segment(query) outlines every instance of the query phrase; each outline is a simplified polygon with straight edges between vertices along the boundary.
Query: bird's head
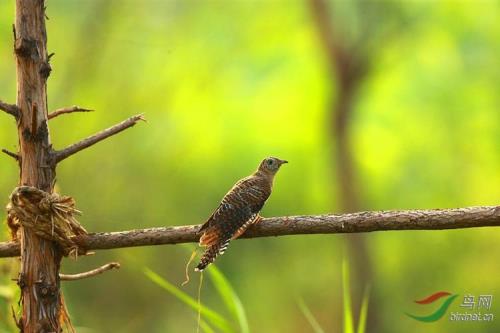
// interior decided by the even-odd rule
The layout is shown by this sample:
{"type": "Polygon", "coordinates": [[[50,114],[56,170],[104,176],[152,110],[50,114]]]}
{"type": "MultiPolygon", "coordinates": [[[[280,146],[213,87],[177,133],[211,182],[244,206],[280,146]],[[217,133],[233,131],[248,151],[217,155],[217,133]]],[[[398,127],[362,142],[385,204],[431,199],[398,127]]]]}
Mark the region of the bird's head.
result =
{"type": "Polygon", "coordinates": [[[262,172],[269,175],[274,175],[280,168],[282,164],[288,163],[288,161],[279,159],[274,157],[269,157],[265,159],[260,163],[258,171],[262,172]]]}

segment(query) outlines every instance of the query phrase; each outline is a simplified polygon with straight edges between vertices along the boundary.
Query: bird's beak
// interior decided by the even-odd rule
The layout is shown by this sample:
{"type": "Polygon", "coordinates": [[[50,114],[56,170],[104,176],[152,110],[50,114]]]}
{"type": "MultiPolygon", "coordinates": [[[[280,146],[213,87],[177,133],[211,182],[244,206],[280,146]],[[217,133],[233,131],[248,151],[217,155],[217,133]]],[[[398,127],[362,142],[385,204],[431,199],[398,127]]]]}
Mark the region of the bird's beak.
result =
{"type": "Polygon", "coordinates": [[[280,165],[288,163],[288,161],[284,160],[279,160],[280,165]]]}

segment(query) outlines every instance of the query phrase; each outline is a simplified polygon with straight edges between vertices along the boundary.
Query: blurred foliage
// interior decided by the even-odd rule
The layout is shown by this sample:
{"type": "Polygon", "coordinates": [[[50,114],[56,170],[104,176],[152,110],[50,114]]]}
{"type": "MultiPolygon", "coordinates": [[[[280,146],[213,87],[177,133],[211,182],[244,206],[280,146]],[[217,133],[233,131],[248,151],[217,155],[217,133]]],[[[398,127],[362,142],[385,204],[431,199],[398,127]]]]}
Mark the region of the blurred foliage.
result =
{"type": "Polygon", "coordinates": [[[249,333],[249,328],[244,307],[227,278],[214,265],[212,269],[208,270],[209,276],[219,296],[222,300],[231,319],[225,319],[226,317],[207,307],[202,302],[203,276],[198,273],[199,277],[198,292],[198,298],[193,298],[147,267],[144,272],[150,280],[193,309],[204,320],[200,320],[202,330],[207,332],[213,331],[211,327],[217,327],[220,331],[229,333],[236,332],[249,333]]]}
{"type": "MultiPolygon", "coordinates": [[[[84,215],[80,221],[90,231],[202,223],[234,181],[252,172],[262,158],[273,154],[291,161],[277,176],[274,192],[263,211],[264,216],[334,212],[337,179],[332,179],[333,157],[326,111],[330,85],[324,55],[305,0],[231,1],[48,0],[48,52],[55,52],[48,89],[50,110],[75,104],[98,110],[94,113],[69,115],[51,121],[50,127],[54,148],[60,148],[138,112],[145,112],[149,121],[62,162],[56,175],[62,193],[74,196],[84,215]]],[[[398,15],[397,29],[376,29],[382,34],[391,33],[365,45],[370,47],[372,69],[356,99],[352,148],[361,178],[363,206],[372,209],[434,208],[497,204],[500,196],[500,56],[500,4],[487,1],[394,2],[399,8],[383,15],[398,15]]],[[[494,294],[492,312],[500,310],[498,229],[488,228],[471,230],[391,232],[371,233],[367,238],[375,272],[370,287],[382,302],[368,306],[377,311],[383,332],[421,331],[486,332],[499,331],[500,323],[458,323],[445,320],[425,325],[403,315],[413,309],[412,301],[441,289],[460,294],[494,294]]],[[[301,295],[326,332],[338,332],[342,316],[341,262],[343,237],[318,235],[236,241],[217,263],[244,304],[251,332],[307,332],[312,329],[296,305],[294,295],[301,295]]],[[[83,332],[185,332],[193,329],[193,313],[171,296],[161,293],[141,272],[145,265],[177,285],[183,280],[186,252],[178,246],[158,246],[145,248],[99,251],[95,256],[63,261],[63,273],[79,272],[115,260],[122,262],[121,271],[63,285],[65,298],[75,325],[83,332]]],[[[15,102],[15,63],[12,50],[13,0],[0,1],[0,99],[15,102]]],[[[9,157],[0,158],[0,189],[5,201],[17,182],[18,168],[9,157]]],[[[361,21],[374,25],[386,24],[362,1],[357,22],[344,14],[345,36],[355,35],[361,21]]],[[[0,114],[0,147],[17,150],[15,121],[0,114]]],[[[214,310],[225,307],[213,286],[206,284],[203,301],[214,310]]],[[[0,296],[1,325],[11,325],[9,301],[0,296]]],[[[2,271],[1,286],[14,286],[15,272],[2,271]]],[[[196,296],[197,290],[191,283],[185,293],[196,296]]],[[[16,259],[1,261],[16,268],[16,259]]],[[[460,311],[458,302],[449,309],[460,311]]]]}
{"type": "Polygon", "coordinates": [[[357,325],[356,324],[357,329],[355,331],[354,319],[352,311],[351,300],[350,275],[349,265],[346,257],[344,257],[342,263],[342,279],[343,301],[343,332],[346,333],[364,333],[366,330],[366,321],[368,308],[369,296],[369,287],[365,285],[365,292],[364,292],[359,313],[359,317],[357,325]]]}
{"type": "MultiPolygon", "coordinates": [[[[235,332],[235,327],[220,314],[202,304],[200,299],[193,298],[168,281],[149,269],[145,269],[144,273],[149,279],[182,302],[189,306],[193,310],[204,318],[204,326],[211,327],[205,322],[207,321],[222,332],[227,333],[235,332]]],[[[200,276],[200,289],[202,284],[202,276],[200,276]]]]}
{"type": "MultiPolygon", "coordinates": [[[[354,328],[354,316],[353,318],[350,284],[350,271],[347,259],[344,256],[342,263],[342,274],[343,310],[342,308],[343,316],[343,325],[342,333],[366,333],[366,325],[369,297],[369,286],[366,287],[363,295],[359,312],[358,322],[356,331],[354,328]]],[[[311,326],[314,333],[324,333],[325,331],[318,322],[314,315],[301,297],[299,298],[297,303],[304,316],[311,326]]]]}
{"type": "Polygon", "coordinates": [[[18,330],[12,316],[20,317],[17,301],[20,295],[20,291],[16,284],[11,280],[12,273],[16,268],[13,267],[14,262],[7,260],[0,263],[0,332],[15,332],[18,330]]]}
{"type": "Polygon", "coordinates": [[[306,304],[301,297],[298,301],[298,305],[301,311],[306,319],[309,323],[314,333],[323,333],[325,332],[321,326],[318,322],[314,315],[306,304]]]}

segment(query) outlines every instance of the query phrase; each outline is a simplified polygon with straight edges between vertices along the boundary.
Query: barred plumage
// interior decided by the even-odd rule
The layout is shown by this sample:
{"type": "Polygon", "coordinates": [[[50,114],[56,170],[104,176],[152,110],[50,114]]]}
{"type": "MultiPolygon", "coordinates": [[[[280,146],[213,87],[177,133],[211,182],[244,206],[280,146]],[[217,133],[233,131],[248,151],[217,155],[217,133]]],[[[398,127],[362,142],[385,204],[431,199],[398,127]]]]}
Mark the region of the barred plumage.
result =
{"type": "Polygon", "coordinates": [[[194,270],[201,271],[214,261],[217,256],[223,254],[231,240],[235,239],[245,232],[250,225],[257,223],[260,219],[259,213],[271,193],[274,177],[281,165],[288,162],[274,157],[263,159],[256,172],[249,176],[238,181],[223,198],[219,206],[201,227],[199,233],[203,232],[200,238],[199,245],[207,247],[198,265],[194,270]]]}

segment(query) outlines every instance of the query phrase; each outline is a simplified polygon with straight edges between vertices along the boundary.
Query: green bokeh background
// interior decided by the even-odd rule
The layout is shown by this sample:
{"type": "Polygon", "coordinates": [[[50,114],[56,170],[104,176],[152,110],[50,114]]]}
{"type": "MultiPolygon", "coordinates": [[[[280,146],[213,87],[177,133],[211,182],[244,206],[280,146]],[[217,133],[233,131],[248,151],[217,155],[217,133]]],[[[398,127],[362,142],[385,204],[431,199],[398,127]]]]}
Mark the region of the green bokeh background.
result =
{"type": "MultiPolygon", "coordinates": [[[[307,1],[230,1],[48,0],[48,50],[54,53],[48,91],[50,109],[77,104],[97,110],[93,113],[69,115],[51,121],[50,128],[54,148],[63,147],[131,115],[144,112],[149,121],[64,161],[56,171],[60,192],[73,196],[84,214],[80,220],[89,231],[114,231],[135,228],[203,223],[234,181],[252,172],[263,157],[274,155],[291,161],[278,174],[274,192],[263,211],[264,216],[326,213],[337,211],[337,183],[328,108],[330,97],[335,98],[336,84],[330,79],[325,56],[307,1]]],[[[382,2],[399,9],[372,19],[373,29],[388,30],[362,50],[370,54],[372,69],[357,92],[351,126],[352,150],[360,185],[358,194],[365,209],[439,208],[499,204],[500,187],[500,6],[497,1],[454,1],[432,2],[382,2]]],[[[371,302],[368,312],[377,315],[380,332],[494,332],[500,330],[499,230],[492,228],[451,231],[378,232],[367,235],[369,255],[375,271],[370,280],[377,302],[371,302]],[[446,319],[427,325],[406,317],[403,312],[428,313],[411,302],[441,289],[460,294],[494,294],[492,311],[497,317],[493,323],[452,323],[446,319]]],[[[245,306],[252,332],[310,332],[310,328],[295,299],[302,296],[327,332],[341,332],[342,323],[341,263],[345,248],[343,235],[315,235],[236,241],[216,264],[230,280],[245,306]]],[[[195,332],[196,320],[192,311],[149,281],[141,271],[146,265],[176,284],[183,281],[189,246],[158,246],[144,248],[99,251],[95,256],[63,261],[62,272],[79,272],[111,261],[120,261],[123,269],[93,279],[63,284],[64,295],[75,325],[83,332],[195,332]]],[[[15,61],[12,50],[13,0],[0,1],[0,99],[15,102],[15,61]]],[[[347,1],[332,7],[345,9],[347,14],[331,18],[348,39],[357,34],[356,26],[370,15],[364,1],[353,15],[347,1]]],[[[0,157],[0,193],[5,204],[18,179],[18,168],[9,158],[0,157]]],[[[16,122],[0,113],[0,147],[17,150],[16,122]]],[[[209,282],[203,289],[203,302],[224,311],[209,282]]],[[[4,285],[12,285],[14,259],[2,260],[4,285]]],[[[10,321],[10,313],[4,309],[0,321],[10,321]]],[[[196,282],[185,289],[195,296],[196,282]]],[[[450,309],[461,311],[458,300],[450,309]]]]}

